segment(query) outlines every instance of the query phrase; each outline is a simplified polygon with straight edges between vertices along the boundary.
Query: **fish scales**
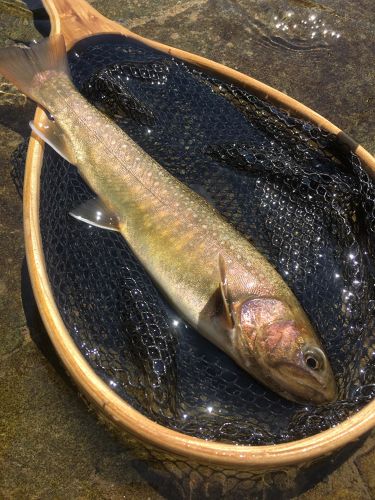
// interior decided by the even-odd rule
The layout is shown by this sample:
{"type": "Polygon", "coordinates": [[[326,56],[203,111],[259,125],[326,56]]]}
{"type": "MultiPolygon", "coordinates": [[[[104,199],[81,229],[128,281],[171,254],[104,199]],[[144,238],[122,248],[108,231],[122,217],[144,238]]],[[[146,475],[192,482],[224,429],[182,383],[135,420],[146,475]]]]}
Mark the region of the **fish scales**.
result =
{"type": "MultiPolygon", "coordinates": [[[[246,289],[249,294],[259,295],[277,291],[281,295],[287,293],[292,297],[287,286],[268,262],[233,229],[205,200],[187,188],[159,165],[104,115],[90,105],[77,92],[68,79],[65,83],[60,80],[56,82],[51,81],[45,99],[49,99],[56,86],[60,85],[58,105],[54,99],[49,109],[65,133],[70,137],[79,158],[77,168],[92,188],[115,213],[124,215],[120,220],[120,228],[126,239],[139,258],[160,284],[166,278],[169,284],[175,282],[176,294],[181,287],[181,280],[189,280],[190,266],[194,266],[198,271],[199,281],[194,277],[196,287],[202,289],[202,309],[219,284],[218,254],[225,255],[228,263],[241,270],[246,275],[246,289]],[[93,138],[92,129],[104,131],[93,138]],[[102,176],[104,164],[107,176],[102,176]],[[241,254],[238,245],[243,249],[241,254]]],[[[242,288],[237,298],[244,293],[242,288]]]]}

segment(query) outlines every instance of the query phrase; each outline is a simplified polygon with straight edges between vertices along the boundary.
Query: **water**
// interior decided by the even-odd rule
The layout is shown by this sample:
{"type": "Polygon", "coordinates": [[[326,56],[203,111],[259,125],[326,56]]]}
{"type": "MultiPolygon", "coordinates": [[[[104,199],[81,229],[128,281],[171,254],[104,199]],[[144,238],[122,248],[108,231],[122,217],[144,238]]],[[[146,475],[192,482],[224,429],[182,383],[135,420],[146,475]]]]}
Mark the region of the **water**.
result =
{"type": "MultiPolygon", "coordinates": [[[[234,5],[229,2],[212,2],[208,5],[203,4],[184,10],[176,7],[175,15],[163,17],[163,5],[158,8],[159,22],[154,22],[151,18],[143,17],[142,4],[137,7],[126,6],[126,11],[120,2],[112,2],[107,8],[112,16],[129,20],[128,26],[138,26],[137,31],[146,35],[224,62],[287,92],[323,114],[351,134],[370,150],[374,150],[373,138],[375,126],[370,108],[375,96],[371,70],[374,41],[372,28],[374,15],[370,2],[352,2],[343,6],[338,2],[324,2],[324,8],[321,3],[299,2],[276,2],[267,8],[260,2],[234,5]],[[281,18],[292,8],[301,19],[308,19],[310,15],[324,16],[324,21],[333,30],[337,30],[340,36],[322,48],[290,50],[287,44],[308,45],[309,39],[302,32],[291,37],[273,26],[275,15],[281,18]],[[280,34],[285,42],[279,42],[280,34]]],[[[32,30],[32,24],[26,25],[22,18],[13,17],[7,12],[3,17],[2,36],[9,45],[14,39],[26,41],[39,36],[32,30]]],[[[25,110],[20,104],[14,103],[12,108],[3,108],[2,121],[9,123],[24,135],[27,129],[23,125],[25,110]]],[[[14,241],[1,252],[4,256],[13,251],[14,241]]],[[[13,219],[7,226],[7,230],[15,223],[13,219]]]]}

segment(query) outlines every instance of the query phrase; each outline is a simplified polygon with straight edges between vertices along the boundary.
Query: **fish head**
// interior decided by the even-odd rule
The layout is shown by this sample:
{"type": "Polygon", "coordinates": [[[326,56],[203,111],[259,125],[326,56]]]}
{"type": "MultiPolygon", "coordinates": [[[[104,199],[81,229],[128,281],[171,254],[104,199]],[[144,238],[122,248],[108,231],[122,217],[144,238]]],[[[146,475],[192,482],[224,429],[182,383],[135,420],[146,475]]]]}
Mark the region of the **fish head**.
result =
{"type": "Polygon", "coordinates": [[[243,301],[235,309],[235,336],[238,342],[237,346],[241,357],[241,365],[262,382],[287,399],[302,403],[310,403],[318,405],[334,401],[337,397],[337,390],[334,376],[329,361],[318,340],[307,318],[303,312],[293,313],[292,309],[281,300],[266,298],[256,298],[243,301]]]}

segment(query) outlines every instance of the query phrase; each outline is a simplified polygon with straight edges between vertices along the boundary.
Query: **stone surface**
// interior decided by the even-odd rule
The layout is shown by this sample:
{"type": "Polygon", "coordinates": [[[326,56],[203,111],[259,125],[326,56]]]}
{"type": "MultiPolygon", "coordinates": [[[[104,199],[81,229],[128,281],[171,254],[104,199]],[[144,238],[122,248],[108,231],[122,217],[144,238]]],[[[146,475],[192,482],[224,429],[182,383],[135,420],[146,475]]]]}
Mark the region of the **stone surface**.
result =
{"type": "Polygon", "coordinates": [[[375,457],[374,448],[370,446],[368,451],[362,450],[354,460],[354,463],[358,470],[364,483],[365,484],[370,495],[373,497],[375,496],[375,476],[374,472],[375,464],[375,457]]]}
{"type": "MultiPolygon", "coordinates": [[[[121,442],[99,423],[96,417],[84,404],[61,367],[48,342],[35,309],[23,266],[22,205],[10,177],[10,155],[28,131],[27,123],[33,114],[33,107],[16,91],[0,80],[0,270],[0,484],[0,498],[58,498],[151,499],[181,496],[181,489],[174,491],[152,479],[145,466],[140,466],[135,445],[130,442],[121,442]],[[23,306],[28,313],[30,330],[26,323],[23,306]],[[21,272],[23,268],[23,285],[21,291],[21,272]]],[[[375,11],[372,0],[343,1],[335,0],[237,0],[157,0],[97,0],[90,2],[105,14],[145,36],[206,56],[243,71],[287,93],[316,110],[344,129],[371,151],[375,152],[375,116],[372,111],[375,100],[374,31],[375,11]]],[[[334,472],[299,497],[304,500],[320,499],[326,497],[341,499],[369,499],[375,497],[375,436],[370,436],[362,447],[334,472]]],[[[41,37],[34,27],[32,17],[19,0],[12,2],[0,0],[0,42],[2,46],[41,37]]],[[[185,484],[197,482],[195,472],[185,484]]],[[[249,488],[247,498],[254,498],[249,488]]],[[[208,489],[214,499],[214,489],[208,489]]]]}

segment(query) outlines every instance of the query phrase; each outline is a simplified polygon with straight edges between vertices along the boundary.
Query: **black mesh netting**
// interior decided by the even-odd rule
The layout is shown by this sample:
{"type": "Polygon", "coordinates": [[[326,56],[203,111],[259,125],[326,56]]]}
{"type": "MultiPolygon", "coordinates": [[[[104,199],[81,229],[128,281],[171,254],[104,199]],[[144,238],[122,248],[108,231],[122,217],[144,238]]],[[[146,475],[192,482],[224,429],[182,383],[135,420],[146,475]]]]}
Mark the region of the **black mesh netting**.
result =
{"type": "Polygon", "coordinates": [[[233,84],[226,83],[178,60],[124,37],[106,36],[81,42],[69,53],[74,82],[89,100],[107,113],[154,158],[174,175],[204,196],[273,263],[293,290],[310,317],[327,350],[339,387],[339,402],[321,407],[302,406],[286,401],[259,384],[172,312],[120,235],[83,225],[70,217],[67,212],[92,195],[74,168],[61,159],[50,148],[46,149],[41,184],[41,229],[48,273],[59,310],[71,335],[92,367],[119,395],[144,414],[164,425],[195,436],[244,444],[275,443],[311,435],[338,423],[371,399],[375,393],[374,320],[375,187],[358,158],[343,147],[336,138],[310,124],[295,118],[233,84]]]}

